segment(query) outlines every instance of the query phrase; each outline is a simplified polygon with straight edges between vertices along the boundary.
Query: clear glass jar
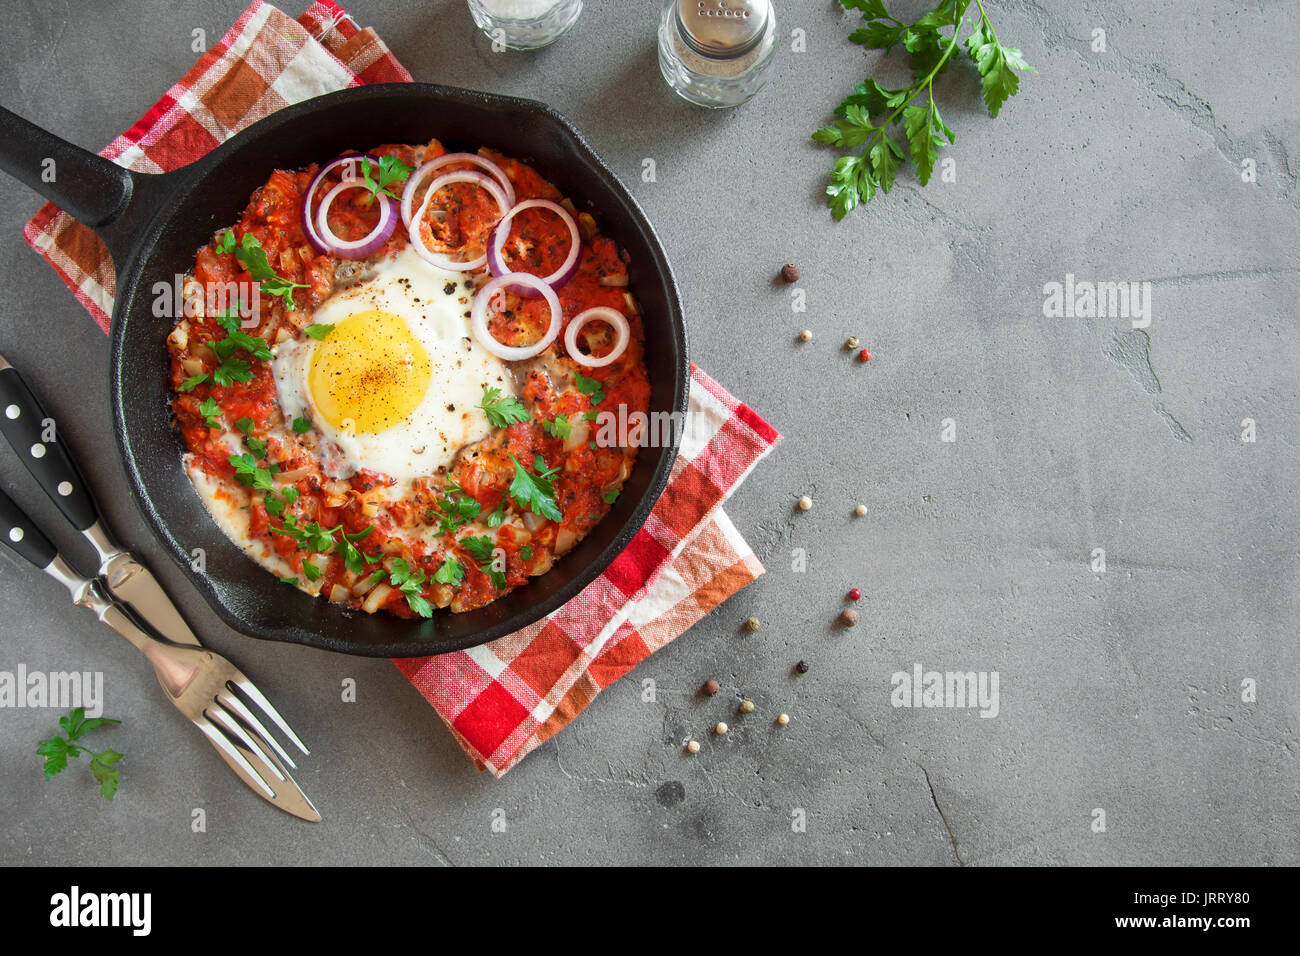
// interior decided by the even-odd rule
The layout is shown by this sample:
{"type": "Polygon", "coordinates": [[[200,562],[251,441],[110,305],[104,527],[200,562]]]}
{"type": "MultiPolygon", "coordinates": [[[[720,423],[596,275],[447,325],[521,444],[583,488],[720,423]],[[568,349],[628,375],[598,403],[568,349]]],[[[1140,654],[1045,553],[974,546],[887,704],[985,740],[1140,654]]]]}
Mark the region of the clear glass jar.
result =
{"type": "Polygon", "coordinates": [[[752,97],[768,82],[773,68],[776,43],[776,16],[771,0],[665,0],[659,29],[658,44],[660,68],[666,82],[680,96],[693,104],[710,108],[724,108],[739,105],[752,97]]]}
{"type": "Polygon", "coordinates": [[[467,0],[471,15],[477,25],[490,39],[514,50],[530,50],[542,47],[554,42],[571,28],[581,14],[583,6],[582,0],[467,0]]]}

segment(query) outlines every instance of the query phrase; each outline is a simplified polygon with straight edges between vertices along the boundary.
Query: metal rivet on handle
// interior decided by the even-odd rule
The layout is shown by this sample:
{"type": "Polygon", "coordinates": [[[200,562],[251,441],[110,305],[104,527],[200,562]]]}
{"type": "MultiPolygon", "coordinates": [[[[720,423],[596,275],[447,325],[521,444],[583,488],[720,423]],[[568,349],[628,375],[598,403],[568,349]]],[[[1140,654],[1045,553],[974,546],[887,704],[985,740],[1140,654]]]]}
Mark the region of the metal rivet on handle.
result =
{"type": "Polygon", "coordinates": [[[30,453],[33,458],[39,459],[44,457],[46,450],[45,445],[38,443],[31,446],[30,453]]]}
{"type": "Polygon", "coordinates": [[[65,497],[70,495],[73,491],[73,487],[71,483],[63,480],[57,487],[58,494],[65,497]]]}
{"type": "Polygon", "coordinates": [[[21,410],[17,405],[11,404],[5,408],[5,413],[6,417],[12,420],[17,418],[21,415],[21,410]]]}
{"type": "Polygon", "coordinates": [[[9,538],[12,542],[17,543],[23,539],[24,535],[23,529],[20,527],[14,527],[9,532],[9,538]]]}

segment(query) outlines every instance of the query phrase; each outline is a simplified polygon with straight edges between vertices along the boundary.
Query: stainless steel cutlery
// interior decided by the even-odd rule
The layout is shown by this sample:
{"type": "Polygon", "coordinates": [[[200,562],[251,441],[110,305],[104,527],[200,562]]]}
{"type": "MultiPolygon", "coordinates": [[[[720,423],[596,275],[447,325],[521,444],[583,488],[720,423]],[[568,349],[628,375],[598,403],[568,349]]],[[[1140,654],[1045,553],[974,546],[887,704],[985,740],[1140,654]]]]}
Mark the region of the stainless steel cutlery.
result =
{"type": "Polygon", "coordinates": [[[297,765],[255,712],[261,712],[302,754],[309,752],[284,719],[247,677],[225,658],[203,647],[151,572],[115,542],[102,521],[90,492],[52,424],[18,372],[0,355],[0,430],[25,466],[69,522],[89,540],[101,564],[94,578],[82,577],[70,567],[44,533],[5,492],[0,491],[0,542],[66,586],[75,604],[86,607],[145,655],[169,699],[204,735],[234,772],[254,791],[283,810],[303,819],[319,822],[319,813],[288,772],[297,765]]]}

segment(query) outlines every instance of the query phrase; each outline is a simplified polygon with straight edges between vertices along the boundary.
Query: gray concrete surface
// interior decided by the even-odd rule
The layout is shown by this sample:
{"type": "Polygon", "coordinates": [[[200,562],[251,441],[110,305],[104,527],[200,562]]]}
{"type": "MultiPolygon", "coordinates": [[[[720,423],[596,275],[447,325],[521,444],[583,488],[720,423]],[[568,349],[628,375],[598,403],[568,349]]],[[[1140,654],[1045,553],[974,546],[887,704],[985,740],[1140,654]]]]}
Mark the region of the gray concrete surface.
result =
{"type": "MultiPolygon", "coordinates": [[[[108,714],[125,722],[102,739],[127,754],[119,799],[103,805],[84,769],[43,783],[33,746],[54,728],[54,710],[0,709],[0,858],[6,863],[525,863],[1298,864],[1298,664],[1297,226],[1296,7],[1288,2],[992,2],[1000,34],[1038,68],[996,121],[986,117],[964,67],[940,83],[945,117],[957,133],[955,182],[920,187],[904,173],[894,193],[835,225],[820,198],[832,157],[807,137],[874,61],[845,40],[852,23],[827,0],[779,3],[784,37],[772,86],[744,108],[713,115],[681,104],[661,84],[653,48],[657,4],[592,0],[572,36],[536,55],[493,55],[459,2],[354,0],[352,13],[380,30],[416,77],[545,99],[570,117],[628,182],[661,232],[685,293],[695,361],[772,421],[787,438],[728,506],[769,573],[603,695],[577,722],[499,782],[476,772],[418,695],[390,664],[256,642],[225,630],[154,544],[128,498],[109,432],[106,341],[18,233],[39,202],[17,186],[0,191],[0,348],[39,388],[86,467],[115,529],[154,564],[206,640],[241,663],[315,747],[299,777],[326,817],[315,829],[289,820],[248,793],[160,697],[145,662],[30,569],[0,560],[0,669],[103,670],[108,714]],[[1146,331],[1122,319],[1044,318],[1042,286],[1070,273],[1082,279],[1150,281],[1154,315],[1146,331]],[[913,666],[999,673],[1000,714],[891,707],[890,676],[913,666]],[[798,316],[772,275],[787,260],[801,265],[809,311],[798,316]],[[852,586],[865,592],[856,630],[831,625],[852,586]],[[863,367],[839,348],[851,333],[875,354],[863,367]],[[724,743],[706,733],[719,718],[736,728],[724,743]],[[342,679],[357,680],[357,703],[340,701],[342,679]],[[807,53],[790,51],[792,28],[806,30],[807,53]],[[740,695],[757,701],[753,717],[734,717],[740,695]],[[641,679],[655,679],[658,702],[641,702],[641,679]],[[713,701],[696,691],[711,676],[724,686],[713,701]],[[643,158],[656,160],[657,183],[640,181],[643,158]],[[679,748],[691,733],[705,742],[695,758],[679,748]],[[793,548],[807,550],[807,573],[792,571],[793,548]],[[1093,29],[1106,30],[1107,53],[1091,51],[1093,29]],[[191,832],[194,809],[206,811],[207,833],[191,832]],[[1106,572],[1091,570],[1092,549],[1105,548],[1106,572]],[[1257,422],[1257,442],[1240,440],[1245,418],[1257,422]],[[752,613],[765,623],[755,635],[738,627],[752,613]],[[805,492],[817,502],[808,514],[791,509],[805,492]],[[940,441],[943,420],[955,421],[956,442],[940,441]]],[[[0,100],[67,138],[99,149],[192,64],[191,30],[219,36],[242,2],[72,4],[39,0],[9,9],[0,43],[0,100]]],[[[52,528],[57,517],[7,453],[0,458],[5,486],[52,528]]]]}

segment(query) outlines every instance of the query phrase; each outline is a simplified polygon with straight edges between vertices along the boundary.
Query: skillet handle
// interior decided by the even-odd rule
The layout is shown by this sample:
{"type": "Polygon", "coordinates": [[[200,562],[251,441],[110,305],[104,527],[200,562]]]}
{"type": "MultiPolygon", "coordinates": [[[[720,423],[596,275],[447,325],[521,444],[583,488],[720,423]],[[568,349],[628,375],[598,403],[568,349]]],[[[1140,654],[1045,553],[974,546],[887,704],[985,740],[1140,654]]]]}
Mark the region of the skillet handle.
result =
{"type": "Polygon", "coordinates": [[[110,161],[59,138],[0,105],[0,169],[53,202],[82,223],[96,229],[112,222],[122,214],[130,203],[135,180],[130,172],[110,161]]]}

